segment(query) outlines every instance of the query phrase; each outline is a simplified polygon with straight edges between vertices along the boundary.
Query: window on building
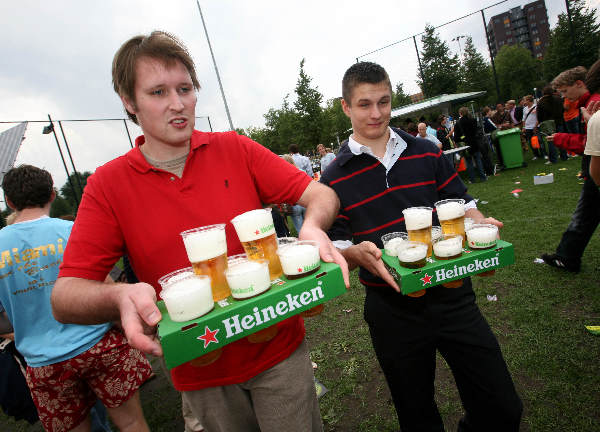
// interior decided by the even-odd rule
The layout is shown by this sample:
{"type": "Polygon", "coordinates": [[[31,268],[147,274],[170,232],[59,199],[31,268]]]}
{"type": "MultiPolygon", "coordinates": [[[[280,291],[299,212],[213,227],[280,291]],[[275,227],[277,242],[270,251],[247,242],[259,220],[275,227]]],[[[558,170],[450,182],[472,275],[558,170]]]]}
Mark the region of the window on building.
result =
{"type": "Polygon", "coordinates": [[[537,7],[538,9],[542,9],[543,8],[543,4],[538,4],[537,7]]]}
{"type": "Polygon", "coordinates": [[[497,24],[501,23],[500,22],[500,19],[496,18],[498,19],[494,19],[494,23],[497,24]]]}

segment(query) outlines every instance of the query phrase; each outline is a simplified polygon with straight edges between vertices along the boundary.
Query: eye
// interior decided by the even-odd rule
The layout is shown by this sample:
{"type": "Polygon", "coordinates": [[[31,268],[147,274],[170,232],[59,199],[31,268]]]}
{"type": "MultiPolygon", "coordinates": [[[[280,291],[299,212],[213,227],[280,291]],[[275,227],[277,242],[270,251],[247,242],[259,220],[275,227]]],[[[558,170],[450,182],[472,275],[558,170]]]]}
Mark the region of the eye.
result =
{"type": "Polygon", "coordinates": [[[182,86],[184,87],[181,87],[179,91],[182,93],[189,93],[191,91],[191,87],[187,86],[182,86]]]}
{"type": "Polygon", "coordinates": [[[151,92],[151,96],[152,95],[160,96],[163,95],[164,91],[161,89],[156,89],[151,92]]]}

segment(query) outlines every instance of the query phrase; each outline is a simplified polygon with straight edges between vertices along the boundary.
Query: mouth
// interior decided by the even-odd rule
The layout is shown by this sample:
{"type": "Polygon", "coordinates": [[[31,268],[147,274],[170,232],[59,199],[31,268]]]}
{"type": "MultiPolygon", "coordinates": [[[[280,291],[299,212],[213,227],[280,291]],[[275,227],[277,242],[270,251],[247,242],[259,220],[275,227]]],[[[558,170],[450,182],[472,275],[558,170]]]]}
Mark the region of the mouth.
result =
{"type": "Polygon", "coordinates": [[[180,128],[181,129],[186,127],[188,123],[187,119],[178,117],[178,118],[171,119],[168,123],[176,128],[180,128]]]}

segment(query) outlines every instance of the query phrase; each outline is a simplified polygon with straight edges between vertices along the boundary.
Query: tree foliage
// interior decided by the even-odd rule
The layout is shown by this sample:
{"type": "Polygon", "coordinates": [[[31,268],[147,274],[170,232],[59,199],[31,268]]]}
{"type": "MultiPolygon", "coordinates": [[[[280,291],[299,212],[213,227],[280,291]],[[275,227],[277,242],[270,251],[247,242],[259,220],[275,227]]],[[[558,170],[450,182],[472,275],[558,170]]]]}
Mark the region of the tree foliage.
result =
{"type": "Polygon", "coordinates": [[[504,99],[517,99],[528,94],[533,94],[533,87],[540,87],[543,83],[539,81],[541,70],[541,62],[533,58],[531,52],[526,48],[520,45],[503,45],[495,58],[495,62],[501,94],[504,99]]]}
{"type": "Polygon", "coordinates": [[[543,64],[544,76],[548,82],[563,71],[580,65],[587,67],[591,66],[599,57],[600,37],[600,26],[595,9],[588,9],[583,0],[570,0],[570,6],[574,37],[573,41],[567,12],[559,14],[557,25],[551,30],[549,44],[544,55],[543,64]]]}
{"type": "Polygon", "coordinates": [[[468,36],[465,44],[464,51],[460,69],[460,78],[459,91],[463,92],[482,91],[488,91],[488,94],[492,92],[495,94],[490,64],[486,62],[482,54],[477,51],[470,36],[468,36]]]}
{"type": "Polygon", "coordinates": [[[423,46],[421,57],[422,74],[420,68],[417,73],[418,77],[417,81],[423,92],[426,97],[431,97],[446,93],[449,94],[455,93],[459,84],[459,61],[457,55],[452,55],[446,43],[439,38],[435,31],[434,27],[426,24],[425,33],[421,38],[423,46]]]}
{"type": "Polygon", "coordinates": [[[87,183],[87,180],[92,173],[86,170],[85,172],[76,174],[72,172],[69,176],[69,178],[62,187],[61,187],[57,196],[51,207],[51,216],[56,217],[69,214],[76,215],[77,203],[81,201],[82,191],[87,183]],[[75,195],[78,198],[76,203],[75,195]],[[81,190],[79,186],[81,183],[81,190]]]}
{"type": "Polygon", "coordinates": [[[397,83],[395,90],[392,94],[392,105],[391,103],[392,108],[402,107],[403,106],[412,103],[412,101],[409,95],[405,93],[403,87],[403,83],[397,83]]]}

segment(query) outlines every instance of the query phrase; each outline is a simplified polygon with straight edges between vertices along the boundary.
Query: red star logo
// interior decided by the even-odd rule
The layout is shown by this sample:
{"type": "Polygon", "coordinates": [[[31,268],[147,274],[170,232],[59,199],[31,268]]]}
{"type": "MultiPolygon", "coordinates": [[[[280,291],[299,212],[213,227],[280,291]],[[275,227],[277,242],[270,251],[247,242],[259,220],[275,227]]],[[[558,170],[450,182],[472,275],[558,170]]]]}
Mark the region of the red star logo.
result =
{"type": "Polygon", "coordinates": [[[424,286],[428,284],[432,284],[431,283],[432,276],[431,276],[426,273],[424,277],[420,279],[423,283],[423,287],[424,286]]]}
{"type": "Polygon", "coordinates": [[[298,268],[297,270],[300,274],[302,272],[302,268],[298,268]]]}
{"type": "Polygon", "coordinates": [[[260,234],[260,232],[261,231],[257,230],[255,232],[256,235],[260,234]]]}
{"type": "Polygon", "coordinates": [[[205,348],[212,342],[218,344],[218,340],[216,336],[219,331],[219,329],[214,330],[214,331],[209,329],[208,326],[205,326],[205,333],[202,335],[197,337],[197,339],[205,341],[204,342],[204,348],[205,348]]]}

